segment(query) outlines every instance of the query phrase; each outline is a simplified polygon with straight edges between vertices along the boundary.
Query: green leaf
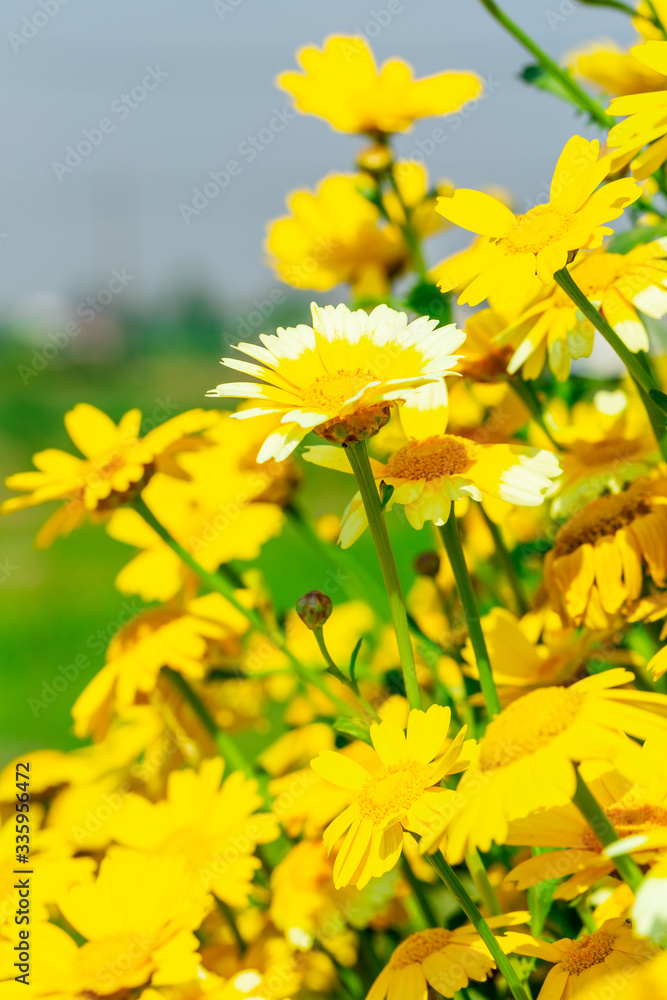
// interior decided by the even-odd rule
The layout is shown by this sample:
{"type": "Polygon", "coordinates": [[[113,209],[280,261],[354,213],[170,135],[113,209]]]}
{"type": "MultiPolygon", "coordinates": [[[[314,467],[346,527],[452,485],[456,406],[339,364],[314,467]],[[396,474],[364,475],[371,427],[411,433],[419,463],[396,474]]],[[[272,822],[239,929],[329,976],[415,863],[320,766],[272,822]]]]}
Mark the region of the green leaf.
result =
{"type": "Polygon", "coordinates": [[[429,282],[419,282],[408,294],[405,301],[405,306],[420,316],[426,316],[432,319],[437,319],[440,327],[452,323],[452,312],[449,296],[441,292],[437,285],[429,282]]]}
{"type": "Polygon", "coordinates": [[[545,92],[547,92],[572,105],[572,96],[562,85],[559,81],[537,64],[529,64],[519,73],[519,78],[525,82],[545,92]]]}
{"type": "Polygon", "coordinates": [[[355,682],[355,671],[357,658],[363,641],[363,637],[361,637],[356,644],[351,655],[349,670],[349,676],[353,683],[355,682]]]}
{"type": "Polygon", "coordinates": [[[652,389],[649,393],[651,400],[660,408],[662,412],[667,413],[667,394],[658,389],[652,389]]]}
{"type": "Polygon", "coordinates": [[[609,252],[625,254],[632,250],[636,245],[648,243],[661,238],[667,237],[667,223],[663,223],[655,226],[641,226],[617,234],[610,240],[606,247],[609,252]]]}
{"type": "Polygon", "coordinates": [[[380,489],[381,509],[384,511],[394,492],[395,487],[393,485],[385,483],[383,479],[380,484],[380,489]]]}
{"type": "Polygon", "coordinates": [[[362,723],[351,719],[344,718],[338,719],[334,722],[334,729],[339,732],[372,745],[369,734],[369,728],[362,723]]]}

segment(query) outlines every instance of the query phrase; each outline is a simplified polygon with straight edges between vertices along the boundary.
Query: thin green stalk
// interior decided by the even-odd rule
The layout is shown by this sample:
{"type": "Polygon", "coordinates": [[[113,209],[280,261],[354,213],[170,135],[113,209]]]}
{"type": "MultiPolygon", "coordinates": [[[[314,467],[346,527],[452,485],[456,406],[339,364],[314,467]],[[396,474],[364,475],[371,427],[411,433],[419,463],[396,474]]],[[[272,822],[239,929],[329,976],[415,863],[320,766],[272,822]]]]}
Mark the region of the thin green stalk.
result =
{"type": "Polygon", "coordinates": [[[365,440],[347,446],[346,452],[356,478],[378,557],[388,597],[391,615],[396,637],[408,703],[411,709],[420,709],[422,705],[421,692],[417,678],[405,604],[376,484],[372,473],[365,440]]]}
{"type": "Polygon", "coordinates": [[[577,913],[581,920],[584,930],[589,934],[594,932],[598,929],[592,913],[586,901],[582,899],[575,907],[577,913]]]}
{"type": "MultiPolygon", "coordinates": [[[[575,764],[576,778],[576,789],[573,802],[587,821],[592,831],[604,847],[616,843],[620,838],[600,805],[582,778],[578,769],[575,764]]],[[[630,855],[625,854],[614,857],[614,862],[619,873],[635,894],[643,880],[643,876],[640,869],[630,855]]]]}
{"type": "Polygon", "coordinates": [[[500,712],[500,705],[481,623],[477,602],[465,560],[453,504],[448,520],[439,530],[452,570],[462,604],[477,665],[481,687],[489,716],[494,716],[500,712]]]}
{"type": "Polygon", "coordinates": [[[169,532],[153,514],[142,499],[135,499],[135,507],[145,521],[175,553],[210,589],[223,595],[235,609],[241,613],[259,633],[263,635],[269,642],[284,653],[302,684],[311,684],[323,692],[338,708],[344,714],[352,718],[356,714],[353,708],[333,694],[318,674],[307,669],[294,655],[286,645],[284,634],[277,631],[270,631],[255,610],[243,606],[236,598],[233,584],[219,573],[208,571],[199,564],[188,551],[175,540],[169,532]]]}
{"type": "Polygon", "coordinates": [[[528,605],[516,567],[510,553],[505,544],[500,527],[488,516],[482,505],[482,513],[493,539],[496,551],[512,591],[519,616],[525,615],[528,610],[528,605]]]}
{"type": "Polygon", "coordinates": [[[605,129],[609,129],[616,123],[615,119],[606,114],[602,107],[576,82],[568,71],[560,66],[525,32],[498,7],[494,0],[481,0],[482,4],[497,21],[527,50],[535,57],[542,69],[558,81],[577,106],[591,115],[594,120],[605,129]]]}
{"type": "Polygon", "coordinates": [[[435,928],[441,925],[424,891],[424,885],[414,874],[409,862],[406,857],[402,855],[401,862],[404,875],[410,886],[421,911],[426,928],[435,928]]]}
{"type": "Polygon", "coordinates": [[[472,848],[467,853],[465,857],[465,862],[471,877],[490,916],[495,916],[499,915],[503,912],[489,879],[481,858],[476,848],[472,848]]]}
{"type": "Polygon", "coordinates": [[[425,855],[458,904],[475,928],[477,932],[491,954],[499,970],[505,978],[509,989],[515,1000],[531,1000],[530,994],[524,984],[521,983],[517,973],[508,957],[504,953],[491,929],[454,871],[439,851],[436,855],[425,855]]]}
{"type": "Polygon", "coordinates": [[[367,715],[375,721],[379,722],[380,718],[376,711],[364,697],[360,694],[357,683],[350,678],[345,676],[335,663],[332,658],[326,645],[322,628],[314,628],[312,630],[321,652],[324,659],[327,664],[327,671],[352,691],[367,715]]]}
{"type": "Polygon", "coordinates": [[[178,672],[168,667],[163,667],[163,673],[173,686],[190,706],[215,742],[218,749],[225,762],[231,770],[241,770],[252,775],[252,768],[230,736],[219,728],[198,695],[190,686],[185,678],[178,672]]]}
{"type": "Polygon", "coordinates": [[[397,181],[394,170],[393,160],[387,171],[387,176],[405,217],[405,223],[399,225],[402,231],[411,256],[413,266],[421,280],[426,282],[428,274],[421,247],[421,239],[413,224],[412,217],[412,211],[406,204],[397,181]]]}
{"type": "Polygon", "coordinates": [[[566,266],[554,274],[554,279],[582,313],[602,335],[625,365],[639,391],[657,440],[663,458],[667,460],[667,434],[665,434],[665,416],[649,396],[651,392],[660,389],[649,367],[643,363],[640,357],[630,351],[599,311],[589,300],[576,283],[566,266]]]}
{"type": "Polygon", "coordinates": [[[244,955],[246,950],[246,943],[241,935],[233,912],[229,905],[216,896],[216,901],[218,909],[224,917],[230,928],[238,949],[240,956],[244,955]]]}
{"type": "Polygon", "coordinates": [[[514,391],[519,397],[529,411],[532,417],[557,451],[564,451],[563,447],[553,436],[545,421],[541,405],[534,387],[530,381],[524,381],[519,374],[508,377],[508,382],[514,391]]]}

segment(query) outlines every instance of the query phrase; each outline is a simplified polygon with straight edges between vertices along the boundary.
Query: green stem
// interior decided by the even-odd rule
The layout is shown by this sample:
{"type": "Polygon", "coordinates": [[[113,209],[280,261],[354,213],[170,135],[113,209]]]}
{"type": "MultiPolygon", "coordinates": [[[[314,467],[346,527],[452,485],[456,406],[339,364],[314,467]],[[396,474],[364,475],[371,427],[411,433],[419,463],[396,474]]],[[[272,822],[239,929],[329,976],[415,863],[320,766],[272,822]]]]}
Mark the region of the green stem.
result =
{"type": "Polygon", "coordinates": [[[356,478],[378,557],[387,593],[400,659],[408,702],[411,709],[420,709],[422,705],[421,692],[417,678],[405,604],[376,484],[372,473],[365,440],[347,446],[346,452],[356,478]]]}
{"type": "MultiPolygon", "coordinates": [[[[592,831],[604,847],[616,843],[620,838],[600,805],[582,778],[578,769],[575,764],[576,778],[576,789],[573,802],[587,821],[592,831]]],[[[632,890],[636,893],[643,879],[641,871],[630,855],[625,854],[614,857],[614,862],[619,873],[632,890]]]]}
{"type": "Polygon", "coordinates": [[[370,704],[360,693],[356,682],[342,673],[333,660],[326,645],[322,628],[315,628],[312,630],[318,645],[318,646],[327,665],[327,671],[352,691],[367,715],[377,722],[381,721],[379,716],[370,704]]]}
{"type": "Polygon", "coordinates": [[[493,539],[497,554],[511,588],[519,616],[525,615],[528,610],[528,605],[516,567],[510,553],[505,544],[500,527],[488,516],[482,505],[482,513],[493,539]]]}
{"type": "Polygon", "coordinates": [[[505,978],[510,991],[515,1000],[530,1000],[530,995],[525,987],[520,981],[516,971],[512,965],[510,959],[504,953],[491,929],[454,871],[440,852],[434,855],[425,855],[472,924],[491,954],[499,970],[505,978]]]}
{"type": "Polygon", "coordinates": [[[582,313],[602,335],[625,365],[630,375],[637,386],[652,426],[663,458],[667,460],[667,436],[665,432],[665,417],[650,397],[651,392],[660,389],[649,367],[642,363],[642,359],[629,350],[604,317],[590,301],[576,283],[567,267],[555,272],[554,279],[582,313]]]}
{"type": "Polygon", "coordinates": [[[480,621],[478,606],[465,560],[453,504],[448,520],[439,530],[452,570],[463,608],[478,669],[481,688],[489,715],[494,716],[500,712],[500,705],[484,636],[480,621]]]}
{"type": "Polygon", "coordinates": [[[496,916],[502,914],[502,909],[498,901],[481,858],[476,848],[472,848],[467,853],[465,859],[466,865],[489,916],[496,916]]]}
{"type": "Polygon", "coordinates": [[[508,377],[508,381],[511,387],[524,404],[529,411],[532,417],[557,451],[564,451],[563,446],[556,440],[546,424],[539,399],[533,385],[530,381],[524,381],[519,374],[508,377]]]}
{"type": "Polygon", "coordinates": [[[233,912],[229,905],[216,896],[216,903],[219,910],[224,917],[230,928],[238,949],[240,956],[244,955],[246,950],[246,943],[241,935],[233,912]]]}
{"type": "Polygon", "coordinates": [[[497,21],[527,50],[535,57],[542,69],[558,81],[577,106],[590,114],[593,119],[605,129],[609,129],[616,123],[588,93],[576,82],[568,71],[560,66],[527,34],[498,7],[494,0],[481,0],[482,4],[497,21]]]}
{"type": "Polygon", "coordinates": [[[179,672],[168,667],[163,667],[163,674],[190,706],[215,742],[219,752],[230,769],[244,771],[249,774],[253,773],[250,765],[229,735],[220,729],[197,694],[190,686],[187,681],[179,672]]]}
{"type": "Polygon", "coordinates": [[[402,857],[402,868],[406,879],[409,884],[416,899],[424,919],[426,928],[435,928],[441,925],[425,893],[423,884],[415,875],[407,859],[404,854],[402,857]]]}
{"type": "Polygon", "coordinates": [[[350,717],[355,717],[354,709],[332,693],[319,675],[308,670],[287,647],[284,635],[276,630],[269,630],[257,612],[242,605],[235,596],[233,584],[219,573],[209,571],[200,565],[187,550],[176,541],[169,532],[153,514],[142,499],[138,498],[135,502],[135,507],[145,521],[175,553],[210,589],[223,595],[229,603],[247,619],[253,627],[286,656],[300,681],[303,685],[311,684],[323,692],[338,708],[344,714],[350,717]]]}

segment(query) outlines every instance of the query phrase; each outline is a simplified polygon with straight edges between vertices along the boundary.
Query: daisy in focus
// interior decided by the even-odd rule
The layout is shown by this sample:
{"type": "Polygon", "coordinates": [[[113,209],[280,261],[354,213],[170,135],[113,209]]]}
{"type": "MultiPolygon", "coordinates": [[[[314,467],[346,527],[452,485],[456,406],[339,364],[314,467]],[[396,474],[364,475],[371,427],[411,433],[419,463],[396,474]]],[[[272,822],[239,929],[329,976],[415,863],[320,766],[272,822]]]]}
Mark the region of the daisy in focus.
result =
{"type": "MultiPolygon", "coordinates": [[[[441,525],[447,522],[453,502],[466,498],[482,501],[486,498],[510,504],[539,507],[560,471],[558,460],[552,452],[527,446],[510,444],[478,444],[473,440],[446,433],[448,417],[447,396],[444,381],[409,394],[399,413],[402,429],[408,442],[393,453],[385,463],[371,460],[371,468],[375,479],[395,488],[386,506],[389,510],[395,503],[403,504],[408,522],[419,531],[427,520],[441,525]]],[[[339,541],[345,549],[365,531],[367,520],[360,494],[356,494],[344,514],[339,541]]],[[[344,472],[352,472],[343,450],[328,446],[313,446],[304,453],[304,459],[318,465],[344,472]]]]}
{"type": "MultiPolygon", "coordinates": [[[[617,254],[600,249],[586,255],[569,268],[578,286],[596,306],[632,353],[649,350],[648,335],[637,311],[660,320],[667,312],[667,265],[663,241],[635,245],[627,254],[617,254]]],[[[547,359],[551,370],[559,381],[564,381],[569,377],[572,360],[591,356],[596,332],[591,323],[583,317],[569,297],[558,285],[553,284],[525,309],[497,338],[500,344],[515,343],[515,350],[507,365],[507,371],[511,374],[521,370],[524,378],[533,379],[539,377],[547,359]]]]}
{"type": "Polygon", "coordinates": [[[33,461],[38,471],[14,474],[6,479],[6,486],[27,495],[6,500],[0,508],[0,512],[9,513],[56,499],[64,502],[45,524],[37,535],[36,544],[45,548],[60,534],[68,534],[90,515],[99,517],[138,495],[156,468],[164,467],[169,474],[184,475],[174,464],[173,455],[179,451],[179,443],[187,450],[190,446],[189,436],[207,429],[218,419],[214,411],[192,410],[179,415],[154,428],[141,438],[142,411],[134,409],[126,413],[117,425],[105,414],[94,406],[81,402],[65,415],[65,426],[72,441],[84,457],[80,458],[57,449],[48,449],[35,455],[33,461]]]}
{"type": "Polygon", "coordinates": [[[393,868],[402,853],[404,832],[408,830],[423,836],[448,805],[455,793],[439,786],[441,781],[447,775],[461,772],[468,766],[475,744],[465,740],[466,728],[461,729],[452,741],[447,737],[451,716],[449,708],[434,705],[425,713],[418,709],[410,712],[406,733],[395,723],[387,721],[370,726],[370,735],[379,764],[373,774],[352,760],[332,751],[322,753],[311,762],[311,767],[327,781],[356,793],[355,799],[325,830],[324,843],[329,853],[344,835],[335,861],[333,875],[336,888],[351,884],[363,889],[371,878],[380,876],[393,868]]]}
{"type": "Polygon", "coordinates": [[[610,617],[639,598],[642,591],[645,568],[656,587],[663,587],[667,576],[667,478],[662,466],[652,476],[638,479],[622,492],[602,496],[576,511],[560,528],[544,562],[544,578],[550,598],[566,623],[583,624],[592,629],[608,627],[610,617]]]}
{"type": "Polygon", "coordinates": [[[206,394],[213,397],[254,399],[258,406],[235,413],[236,419],[250,419],[270,413],[281,414],[281,428],[268,435],[257,456],[257,462],[288,457],[310,430],[327,440],[343,443],[370,438],[389,418],[392,403],[403,399],[408,389],[438,381],[454,367],[459,357],[453,354],[466,337],[454,324],[438,329],[437,321],[422,317],[408,323],[407,316],[380,304],[369,315],[362,310],[351,312],[345,305],[320,307],[311,304],[313,327],[279,328],[276,335],[259,334],[263,347],[242,343],[236,349],[261,363],[257,364],[223,357],[221,364],[264,381],[224,383],[206,394]]]}
{"type": "MultiPolygon", "coordinates": [[[[484,982],[495,968],[495,962],[472,925],[463,925],[452,931],[442,928],[431,928],[414,933],[401,942],[367,994],[366,1000],[385,1000],[386,996],[399,997],[403,1000],[423,1000],[430,988],[445,998],[453,998],[458,991],[467,987],[470,981],[484,982]]],[[[504,927],[511,923],[524,922],[529,915],[525,913],[503,915],[487,920],[490,927],[504,927]]],[[[510,950],[514,937],[498,937],[499,944],[510,950]]]]}
{"type": "Polygon", "coordinates": [[[563,938],[552,943],[526,937],[526,943],[517,944],[514,950],[518,953],[536,957],[553,964],[536,1000],[568,1000],[585,989],[595,987],[597,981],[614,972],[623,982],[635,973],[637,967],[647,962],[657,953],[657,948],[648,941],[638,938],[630,926],[622,918],[607,921],[598,929],[577,939],[563,938]]]}
{"type": "Polygon", "coordinates": [[[472,248],[445,261],[438,269],[439,285],[444,292],[462,288],[458,301],[475,306],[491,295],[499,305],[528,297],[536,275],[545,285],[551,281],[555,272],[565,267],[570,254],[576,250],[597,248],[613,230],[605,224],[620,217],[626,207],[640,197],[641,187],[628,178],[612,181],[599,188],[613,166],[610,155],[599,158],[599,142],[573,136],[566,144],[557,162],[550,189],[550,202],[540,204],[517,216],[502,203],[488,194],[468,189],[457,189],[452,196],[438,199],[436,210],[451,222],[482,236],[472,248]]]}
{"type": "Polygon", "coordinates": [[[479,756],[462,778],[456,792],[457,809],[439,829],[434,825],[428,837],[421,840],[422,849],[427,850],[446,836],[446,855],[450,863],[459,863],[472,846],[487,852],[493,843],[505,843],[510,822],[537,810],[567,803],[574,796],[576,779],[573,763],[598,758],[613,760],[628,753],[631,747],[625,733],[642,740],[667,732],[667,695],[618,688],[635,680],[633,674],[619,667],[584,678],[568,687],[539,688],[514,701],[490,722],[479,744],[479,756]]]}
{"type": "Polygon", "coordinates": [[[314,47],[302,49],[298,55],[303,72],[284,72],[277,80],[277,85],[292,95],[297,109],[303,113],[315,114],[330,122],[333,128],[344,132],[382,134],[404,131],[416,120],[427,116],[452,114],[481,93],[483,83],[475,73],[452,71],[417,80],[413,80],[411,67],[401,59],[388,60],[378,72],[372,53],[363,38],[355,36],[332,36],[326,40],[323,51],[314,47]]]}

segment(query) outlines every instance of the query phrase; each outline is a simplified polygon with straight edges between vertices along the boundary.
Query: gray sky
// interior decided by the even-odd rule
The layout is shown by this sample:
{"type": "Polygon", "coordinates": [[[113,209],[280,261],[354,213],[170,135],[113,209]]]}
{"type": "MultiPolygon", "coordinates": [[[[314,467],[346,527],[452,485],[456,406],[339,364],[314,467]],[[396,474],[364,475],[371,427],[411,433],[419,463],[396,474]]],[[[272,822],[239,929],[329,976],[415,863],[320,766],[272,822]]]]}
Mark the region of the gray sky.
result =
{"type": "MultiPolygon", "coordinates": [[[[266,221],[283,213],[285,195],[296,187],[312,186],[328,172],[349,170],[359,141],[310,116],[295,116],[279,131],[270,131],[290,101],[272,85],[277,72],[294,67],[294,50],[305,44],[320,44],[328,34],[367,31],[379,62],[395,54],[409,60],[419,77],[449,68],[475,70],[486,79],[490,95],[427,161],[431,177],[450,176],[460,187],[500,184],[513,190],[519,206],[541,200],[559,150],[574,130],[593,135],[567,106],[522,84],[514,76],[530,59],[475,0],[402,0],[399,12],[387,19],[385,0],[5,0],[0,13],[0,90],[3,112],[0,232],[1,275],[0,308],[3,312],[39,295],[77,296],[105,287],[115,267],[135,276],[124,295],[151,300],[187,284],[207,287],[233,303],[278,286],[262,259],[266,221]],[[241,161],[241,171],[213,201],[186,224],[179,207],[231,160],[241,161]],[[84,139],[86,129],[98,145],[65,173],[66,149],[84,139]],[[153,87],[142,100],[123,104],[123,96],[146,82],[153,87]],[[248,140],[255,136],[262,149],[250,160],[248,140]]],[[[581,41],[607,36],[626,44],[635,37],[625,15],[564,0],[505,0],[505,8],[556,57],[581,41]]],[[[407,154],[441,122],[428,118],[400,140],[400,151],[407,154]]],[[[433,250],[432,260],[453,246],[451,234],[433,250]]]]}

